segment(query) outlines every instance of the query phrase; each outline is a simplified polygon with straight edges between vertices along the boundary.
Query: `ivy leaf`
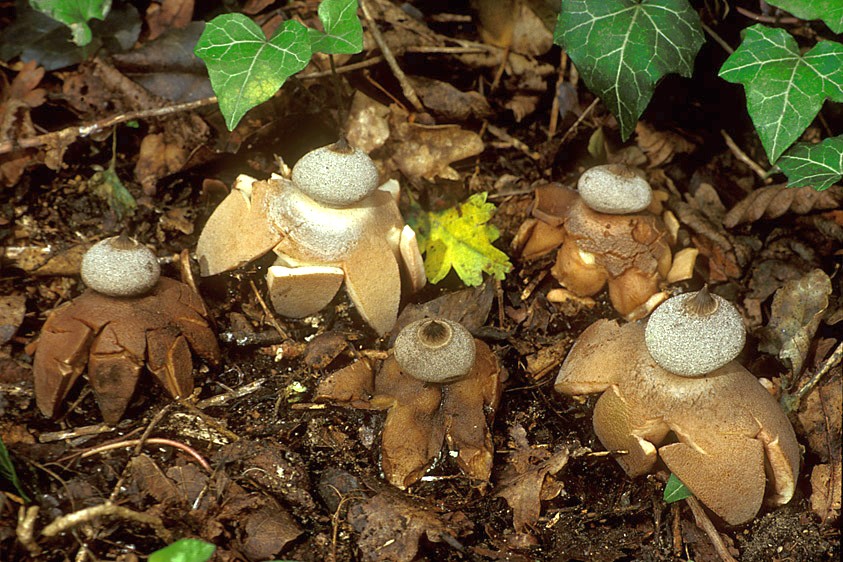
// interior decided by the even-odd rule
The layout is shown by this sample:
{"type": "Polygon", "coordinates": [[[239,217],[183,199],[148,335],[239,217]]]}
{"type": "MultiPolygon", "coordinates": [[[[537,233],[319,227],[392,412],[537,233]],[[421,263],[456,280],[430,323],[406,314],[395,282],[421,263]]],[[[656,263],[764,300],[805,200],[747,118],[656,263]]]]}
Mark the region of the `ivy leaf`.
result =
{"type": "Polygon", "coordinates": [[[208,69],[212,87],[218,98],[220,108],[229,130],[233,130],[247,111],[272,97],[289,77],[303,69],[310,61],[311,51],[306,27],[297,21],[289,20],[277,29],[268,41],[260,27],[243,14],[223,14],[207,23],[194,50],[195,54],[204,61],[208,69]]]}
{"type": "Polygon", "coordinates": [[[205,562],[210,559],[216,549],[214,545],[198,539],[182,539],[173,543],[166,547],[152,553],[148,558],[149,562],[205,562]]]}
{"type": "Polygon", "coordinates": [[[498,229],[488,223],[495,211],[495,206],[486,201],[487,194],[483,192],[471,196],[468,200],[457,207],[438,212],[429,212],[422,220],[418,230],[419,249],[425,254],[425,270],[428,281],[434,284],[442,280],[453,267],[462,281],[469,286],[479,286],[482,282],[482,273],[487,272],[501,281],[512,268],[508,255],[491,245],[499,236],[498,229]]]}
{"type": "Polygon", "coordinates": [[[684,485],[678,477],[671,473],[665,487],[663,498],[666,503],[673,503],[689,497],[693,496],[692,492],[684,485]]]}
{"type": "Polygon", "coordinates": [[[676,73],[689,78],[692,73],[694,59],[704,41],[699,17],[686,0],[562,0],[562,8],[558,18],[553,41],[564,47],[583,78],[587,87],[600,98],[619,121],[622,139],[626,140],[634,130],[636,122],[647,106],[658,81],[667,74],[676,73]]]}
{"type": "Polygon", "coordinates": [[[822,19],[831,30],[837,34],[843,33],[843,1],[839,0],[768,0],[768,4],[775,6],[784,10],[803,20],[815,20],[822,19]]]}
{"type": "Polygon", "coordinates": [[[836,101],[843,101],[843,44],[830,41],[822,41],[802,55],[794,38],[784,30],[758,24],[744,30],[741,46],[724,62],[719,75],[727,81],[742,84],[746,90],[747,108],[770,161],[775,162],[789,146],[795,142],[813,120],[827,98],[836,101]]]}
{"type": "Polygon", "coordinates": [[[788,178],[788,187],[796,187],[811,186],[818,191],[823,191],[843,177],[843,135],[825,139],[818,144],[814,144],[801,142],[796,144],[783,154],[778,162],[779,166],[788,178]]]}
{"type": "Polygon", "coordinates": [[[33,8],[68,26],[72,33],[72,40],[80,47],[88,44],[92,41],[92,32],[87,23],[90,19],[104,20],[111,8],[111,0],[29,0],[33,8]]]}
{"type": "Polygon", "coordinates": [[[324,32],[314,29],[308,29],[312,51],[333,54],[353,54],[361,52],[363,47],[363,31],[361,23],[357,15],[358,0],[323,0],[318,7],[318,14],[324,28],[324,32]]]}

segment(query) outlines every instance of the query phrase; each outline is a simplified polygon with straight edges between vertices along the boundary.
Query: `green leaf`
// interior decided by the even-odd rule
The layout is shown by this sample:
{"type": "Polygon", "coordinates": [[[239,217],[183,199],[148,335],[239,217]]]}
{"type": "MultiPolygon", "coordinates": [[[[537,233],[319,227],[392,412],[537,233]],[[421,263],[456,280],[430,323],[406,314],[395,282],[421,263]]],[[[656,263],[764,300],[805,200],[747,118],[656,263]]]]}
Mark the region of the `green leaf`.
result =
{"type": "Polygon", "coordinates": [[[113,211],[119,220],[134,213],[137,207],[137,203],[135,199],[122,182],[113,167],[100,169],[95,172],[88,181],[88,186],[92,193],[104,200],[113,211]]]}
{"type": "Polygon", "coordinates": [[[681,481],[678,477],[671,473],[665,487],[663,498],[666,503],[672,503],[693,496],[693,494],[681,481]]]}
{"type": "Polygon", "coordinates": [[[727,81],[742,84],[746,90],[747,108],[771,163],[775,162],[788,147],[795,142],[813,120],[827,98],[843,102],[843,44],[830,41],[822,41],[802,55],[794,38],[783,29],[775,29],[758,24],[744,30],[741,46],[724,62],[719,75],[727,81]]]}
{"type": "Polygon", "coordinates": [[[767,3],[782,9],[803,20],[813,20],[822,19],[833,32],[838,34],[843,33],[843,0],[768,0],[767,3]]]}
{"type": "Polygon", "coordinates": [[[11,483],[17,491],[19,496],[26,502],[30,502],[30,499],[23,489],[15,469],[8,451],[2,439],[0,439],[0,475],[11,483]]]}
{"type": "Polygon", "coordinates": [[[658,81],[667,74],[676,73],[688,77],[692,75],[694,59],[704,41],[699,17],[686,0],[562,0],[562,9],[559,15],[553,40],[566,49],[589,89],[598,96],[619,121],[622,139],[626,140],[634,130],[637,120],[646,108],[658,81]]]}
{"type": "Polygon", "coordinates": [[[363,31],[361,23],[357,15],[358,0],[323,0],[318,7],[318,14],[324,28],[324,32],[314,29],[308,29],[311,42],[311,48],[313,52],[321,52],[331,54],[353,54],[361,52],[363,47],[363,31]]]}
{"type": "Polygon", "coordinates": [[[778,162],[779,166],[788,178],[788,187],[796,187],[811,186],[818,191],[823,191],[843,177],[843,135],[825,139],[820,144],[802,143],[797,143],[781,156],[778,162]]]}
{"type": "Polygon", "coordinates": [[[210,559],[216,549],[214,545],[198,539],[181,539],[170,545],[151,554],[148,558],[149,562],[205,562],[210,559]]]}
{"type": "Polygon", "coordinates": [[[420,250],[425,254],[425,270],[428,280],[434,284],[442,280],[453,267],[462,281],[469,286],[479,286],[482,282],[482,273],[487,272],[501,281],[512,268],[508,255],[491,245],[499,236],[498,229],[488,223],[495,211],[495,205],[486,202],[486,192],[472,195],[468,200],[457,207],[438,212],[428,212],[418,233],[420,250]]]}
{"type": "Polygon", "coordinates": [[[111,7],[111,0],[30,0],[33,8],[68,26],[71,30],[74,43],[80,46],[86,45],[92,41],[92,32],[86,21],[93,19],[104,20],[111,7]]]}
{"type": "Polygon", "coordinates": [[[309,63],[311,52],[306,27],[297,21],[287,21],[279,27],[268,41],[260,27],[243,14],[224,14],[208,22],[194,50],[195,54],[204,61],[208,69],[212,87],[218,98],[220,108],[229,130],[233,130],[247,111],[272,97],[289,77],[303,69],[309,63]]]}

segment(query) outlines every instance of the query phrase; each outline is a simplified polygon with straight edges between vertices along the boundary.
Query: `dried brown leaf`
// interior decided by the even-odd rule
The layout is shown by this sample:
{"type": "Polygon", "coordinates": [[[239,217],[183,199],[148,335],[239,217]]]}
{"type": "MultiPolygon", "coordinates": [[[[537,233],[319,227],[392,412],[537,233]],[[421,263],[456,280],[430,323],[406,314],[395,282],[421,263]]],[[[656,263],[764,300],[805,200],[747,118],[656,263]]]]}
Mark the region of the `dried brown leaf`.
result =
{"type": "Polygon", "coordinates": [[[474,0],[472,4],[476,11],[480,22],[480,35],[484,42],[498,47],[509,48],[514,52],[534,56],[538,56],[547,52],[553,46],[553,38],[550,31],[525,0],[474,0]]]}
{"type": "Polygon", "coordinates": [[[316,402],[330,402],[347,405],[357,408],[369,408],[369,399],[372,395],[374,386],[374,375],[371,363],[364,358],[336,371],[330,373],[321,379],[313,397],[316,402]]]}
{"type": "Polygon", "coordinates": [[[460,174],[450,165],[454,162],[478,155],[484,150],[484,144],[481,138],[472,131],[462,129],[455,125],[444,125],[434,126],[409,123],[408,115],[405,111],[393,106],[390,124],[391,132],[391,156],[394,163],[403,174],[412,179],[421,178],[431,181],[438,177],[454,180],[460,180],[460,174]]]}
{"type": "Polygon", "coordinates": [[[520,123],[523,119],[531,114],[535,111],[540,100],[539,96],[523,94],[515,94],[510,100],[505,103],[504,108],[511,110],[516,121],[520,123]]]}
{"type": "Polygon", "coordinates": [[[672,131],[663,131],[655,129],[644,121],[638,121],[635,130],[638,144],[642,151],[646,154],[649,161],[648,167],[653,168],[670,162],[676,153],[691,153],[696,149],[697,143],[691,141],[680,134],[672,131]]]}
{"type": "Polygon", "coordinates": [[[821,518],[822,523],[827,524],[832,523],[839,518],[841,507],[841,473],[843,466],[839,458],[836,463],[815,465],[810,478],[812,491],[810,499],[812,511],[821,518]]]}
{"type": "Polygon", "coordinates": [[[562,485],[551,478],[566,466],[569,459],[569,450],[565,447],[555,453],[545,446],[531,446],[528,441],[524,427],[520,424],[516,424],[509,430],[514,447],[502,472],[499,483],[494,494],[505,499],[513,511],[513,526],[517,532],[525,532],[538,521],[541,508],[541,501],[551,499],[561,493],[562,485]]]}
{"type": "Polygon", "coordinates": [[[770,320],[764,331],[764,338],[758,349],[776,355],[788,365],[794,374],[801,373],[802,367],[823,314],[828,305],[831,288],[831,282],[827,274],[820,269],[816,269],[798,279],[785,283],[774,295],[770,320]]]}
{"type": "Polygon", "coordinates": [[[369,153],[383,146],[386,142],[390,135],[390,125],[389,121],[390,111],[388,107],[367,96],[358,90],[354,95],[348,118],[345,125],[345,132],[347,140],[353,146],[369,153]]]}
{"type": "Polygon", "coordinates": [[[439,118],[448,121],[463,121],[470,118],[483,119],[491,114],[491,107],[485,98],[477,92],[472,91],[466,92],[461,91],[449,83],[424,77],[414,76],[407,76],[409,81],[427,109],[439,118]]]}
{"type": "MultiPolygon", "coordinates": [[[[43,104],[46,97],[46,90],[37,87],[44,75],[44,68],[38,67],[36,61],[28,61],[22,65],[21,69],[9,85],[4,77],[0,78],[0,141],[15,141],[22,138],[34,136],[37,132],[32,122],[30,110],[43,104]]],[[[43,161],[44,154],[35,149],[19,149],[0,156],[0,183],[7,186],[16,184],[28,165],[43,161]]]]}
{"type": "Polygon", "coordinates": [[[494,281],[488,279],[481,285],[446,293],[439,297],[421,304],[410,303],[402,311],[392,331],[394,335],[390,342],[394,342],[394,337],[405,326],[415,321],[430,317],[441,317],[458,322],[471,332],[475,333],[485,325],[495,297],[494,281]]]}
{"type": "Polygon", "coordinates": [[[180,29],[189,24],[192,18],[194,6],[194,0],[163,0],[160,2],[152,2],[147,9],[146,14],[146,19],[149,30],[149,35],[148,40],[152,40],[158,37],[165,32],[172,28],[180,29]]]}
{"type": "Polygon", "coordinates": [[[788,188],[783,184],[779,184],[756,189],[735,205],[724,217],[724,224],[728,229],[740,224],[753,222],[762,218],[777,218],[788,212],[803,214],[816,210],[837,209],[843,199],[843,186],[834,186],[822,192],[817,191],[810,187],[788,188]]]}
{"type": "Polygon", "coordinates": [[[348,511],[348,519],[353,528],[359,533],[358,547],[364,560],[380,562],[410,562],[415,559],[419,549],[419,543],[423,536],[431,542],[441,542],[445,536],[454,539],[466,533],[471,527],[470,522],[458,513],[451,513],[447,518],[438,514],[432,509],[410,498],[396,493],[382,492],[365,501],[352,505],[348,511]]]}
{"type": "Polygon", "coordinates": [[[22,294],[13,294],[11,295],[0,295],[0,345],[7,343],[15,334],[23,321],[26,310],[26,297],[22,294]]]}
{"type": "Polygon", "coordinates": [[[240,542],[240,549],[247,558],[253,560],[266,560],[272,558],[284,549],[286,545],[296,539],[303,531],[288,512],[275,502],[268,498],[264,497],[259,508],[249,513],[239,525],[243,535],[240,542]]]}

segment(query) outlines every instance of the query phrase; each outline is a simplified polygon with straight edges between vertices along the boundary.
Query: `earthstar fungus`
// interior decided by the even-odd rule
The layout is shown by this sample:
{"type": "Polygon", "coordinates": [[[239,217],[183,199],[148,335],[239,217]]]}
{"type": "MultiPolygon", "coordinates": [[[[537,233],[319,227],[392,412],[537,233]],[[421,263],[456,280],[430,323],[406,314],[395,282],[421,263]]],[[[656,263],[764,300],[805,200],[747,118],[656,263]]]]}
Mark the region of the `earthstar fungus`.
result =
{"type": "Polygon", "coordinates": [[[54,416],[77,379],[86,371],[104,420],[112,425],[119,421],[131,400],[144,367],[148,369],[164,389],[175,398],[188,396],[193,390],[193,351],[212,366],[219,362],[220,354],[215,334],[209,325],[208,314],[200,297],[187,285],[160,275],[160,270],[154,254],[146,247],[125,236],[104,239],[92,247],[82,259],[81,274],[89,288],[83,294],[53,310],[49,315],[38,338],[28,350],[34,353],[33,371],[37,406],[46,416],[54,416]]]}
{"type": "Polygon", "coordinates": [[[382,436],[382,469],[388,481],[399,488],[406,488],[421,478],[439,456],[444,441],[455,456],[456,463],[467,476],[487,483],[490,478],[494,448],[490,429],[501,395],[501,368],[496,357],[485,343],[476,339],[459,323],[443,318],[418,320],[404,327],[396,338],[392,353],[382,364],[375,378],[374,393],[371,403],[375,408],[388,410],[382,436]]]}
{"type": "Polygon", "coordinates": [[[422,287],[426,281],[415,234],[404,222],[397,207],[397,183],[389,182],[379,187],[377,170],[368,155],[342,141],[317,149],[303,156],[293,167],[290,180],[276,175],[262,182],[244,175],[238,178],[232,191],[209,218],[196,247],[203,277],[235,269],[273,249],[278,258],[266,273],[270,299],[277,312],[288,317],[304,317],[315,313],[331,302],[343,282],[350,297],[363,318],[382,336],[395,324],[401,293],[402,268],[412,292],[422,287]]]}
{"type": "Polygon", "coordinates": [[[615,309],[628,320],[644,317],[666,296],[660,290],[671,267],[672,258],[665,225],[659,217],[647,210],[653,200],[652,189],[636,170],[619,163],[590,168],[579,177],[577,192],[551,183],[537,188],[532,218],[525,222],[516,238],[522,242],[521,254],[524,259],[534,259],[558,248],[555,263],[550,271],[560,284],[579,297],[593,296],[608,285],[609,297],[615,309]]]}
{"type": "Polygon", "coordinates": [[[738,525],[752,520],[760,509],[766,492],[769,504],[782,505],[793,497],[801,455],[792,426],[777,402],[752,374],[734,360],[744,344],[743,326],[734,322],[741,319],[730,303],[704,289],[698,293],[681,295],[665,302],[653,314],[651,327],[638,322],[621,325],[614,321],[598,320],[582,333],[563,364],[555,384],[556,391],[570,395],[602,393],[595,406],[593,422],[596,435],[608,450],[626,450],[616,460],[631,477],[655,471],[659,459],[690,489],[698,499],[729,524],[738,525]],[[724,326],[733,331],[739,327],[740,333],[733,344],[716,343],[711,339],[724,326]],[[696,334],[701,345],[681,333],[696,334]],[[715,327],[706,324],[714,318],[715,327]]]}
{"type": "Polygon", "coordinates": [[[439,458],[444,444],[464,475],[483,483],[489,482],[494,451],[490,428],[499,404],[504,373],[495,355],[485,343],[476,339],[459,323],[445,318],[437,317],[419,320],[406,325],[398,334],[391,352],[374,374],[371,363],[363,359],[327,376],[316,391],[317,399],[346,404],[352,407],[387,411],[382,433],[381,464],[385,479],[403,490],[418,481],[439,458]]]}

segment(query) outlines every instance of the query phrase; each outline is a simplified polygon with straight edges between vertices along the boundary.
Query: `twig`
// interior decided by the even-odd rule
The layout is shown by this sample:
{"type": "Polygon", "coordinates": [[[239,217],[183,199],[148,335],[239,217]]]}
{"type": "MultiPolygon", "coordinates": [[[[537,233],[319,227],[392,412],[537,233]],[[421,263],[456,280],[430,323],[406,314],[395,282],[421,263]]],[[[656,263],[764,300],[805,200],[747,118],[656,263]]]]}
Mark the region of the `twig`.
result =
{"type": "Polygon", "coordinates": [[[538,152],[531,150],[530,147],[518,139],[511,136],[503,129],[488,123],[486,130],[491,134],[501,140],[508,143],[515,148],[521,151],[532,159],[535,160],[540,160],[541,156],[538,152]]]}
{"type": "Polygon", "coordinates": [[[801,20],[795,17],[786,17],[768,16],[752,12],[740,6],[736,6],[736,11],[744,16],[756,21],[764,23],[785,24],[793,24],[800,23],[801,20]]]}
{"type": "Polygon", "coordinates": [[[258,290],[254,281],[250,279],[250,285],[257,300],[269,322],[278,333],[282,340],[288,340],[291,338],[282,327],[276,318],[274,314],[268,307],[259,290],[258,290]]]}
{"type": "Polygon", "coordinates": [[[748,166],[765,184],[769,184],[772,181],[769,177],[768,173],[757,163],[748,156],[734,141],[726,131],[721,129],[721,134],[730,150],[735,156],[739,160],[748,166]]]}
{"type": "Polygon", "coordinates": [[[172,533],[165,528],[163,522],[159,517],[145,513],[139,512],[108,502],[84,509],[59,517],[49,524],[42,530],[42,534],[47,537],[53,537],[80,524],[88,522],[98,517],[108,516],[131,520],[148,525],[154,528],[157,534],[163,541],[168,543],[172,541],[172,533]]]}
{"type": "Polygon", "coordinates": [[[117,431],[120,426],[113,426],[103,423],[95,425],[79,427],[55,432],[43,432],[38,435],[38,441],[42,443],[74,439],[81,437],[87,437],[117,431]]]}
{"type": "Polygon", "coordinates": [[[132,120],[153,118],[188,111],[218,102],[216,96],[212,96],[190,102],[163,107],[136,111],[115,115],[87,124],[74,126],[41,135],[0,142],[0,155],[10,152],[16,148],[31,148],[55,143],[59,145],[74,141],[78,137],[85,137],[112,126],[132,120]]]}
{"type": "Polygon", "coordinates": [[[723,562],[738,562],[729,552],[722,538],[699,502],[695,497],[691,496],[685,499],[691,510],[696,522],[697,526],[703,530],[708,536],[718,554],[723,562]]]}
{"type": "MultiPolygon", "coordinates": [[[[153,118],[189,111],[213,104],[218,102],[216,95],[189,102],[156,108],[135,111],[111,116],[89,123],[67,127],[63,129],[35,136],[4,141],[0,142],[0,154],[4,154],[20,148],[30,148],[53,144],[59,144],[71,143],[80,137],[85,137],[112,126],[129,121],[153,118]]],[[[383,57],[377,56],[366,60],[336,68],[336,73],[340,74],[357,70],[376,65],[383,61],[383,57]]],[[[297,77],[302,80],[322,78],[333,74],[330,70],[304,74],[297,77]]]]}
{"type": "Polygon", "coordinates": [[[730,54],[734,53],[734,49],[721,37],[710,27],[701,21],[701,24],[705,32],[709,34],[726,52],[730,54]]]}
{"type": "Polygon", "coordinates": [[[191,456],[208,472],[213,472],[207,461],[195,450],[187,445],[180,442],[165,438],[149,438],[144,441],[138,440],[126,440],[99,446],[90,449],[81,454],[79,458],[84,458],[96,455],[110,450],[141,445],[164,445],[173,447],[181,450],[191,456]]]}
{"type": "Polygon", "coordinates": [[[794,411],[799,407],[800,402],[807,394],[811,392],[825,375],[843,359],[843,342],[841,342],[812,377],[800,388],[793,394],[784,394],[781,399],[782,405],[788,413],[794,411]]]}
{"type": "Polygon", "coordinates": [[[369,0],[360,0],[360,4],[371,34],[378,45],[384,58],[401,86],[403,94],[418,112],[424,111],[424,107],[403,71],[398,64],[391,50],[379,30],[376,23],[369,10],[369,0]]]}
{"type": "Polygon", "coordinates": [[[224,405],[232,400],[244,397],[260,389],[266,381],[265,377],[226,392],[216,395],[196,403],[196,408],[201,409],[220,406],[224,405]]]}
{"type": "Polygon", "coordinates": [[[562,145],[582,121],[589,115],[600,100],[596,97],[592,102],[582,113],[572,125],[568,129],[562,137],[559,144],[562,145]]]}
{"type": "Polygon", "coordinates": [[[508,62],[511,51],[511,44],[508,44],[504,50],[501,62],[497,69],[494,77],[489,89],[490,93],[496,89],[500,82],[508,62]]]}
{"type": "MultiPolygon", "coordinates": [[[[173,406],[173,402],[166,405],[158,411],[149,423],[137,441],[132,457],[136,456],[141,453],[144,443],[149,437],[158,423],[167,415],[173,406]]],[[[108,501],[110,502],[115,501],[123,486],[129,472],[130,465],[128,461],[124,467],[111,492],[108,501]]]]}
{"type": "Polygon", "coordinates": [[[552,103],[550,119],[547,137],[550,140],[556,133],[559,116],[559,90],[564,81],[565,72],[568,65],[568,58],[567,51],[563,49],[560,53],[560,60],[558,73],[552,103]]]}

